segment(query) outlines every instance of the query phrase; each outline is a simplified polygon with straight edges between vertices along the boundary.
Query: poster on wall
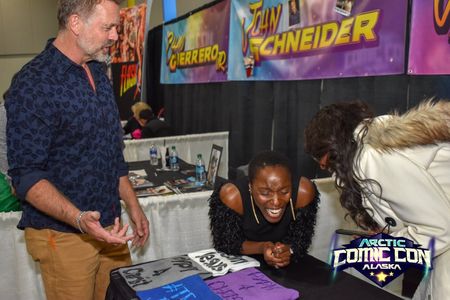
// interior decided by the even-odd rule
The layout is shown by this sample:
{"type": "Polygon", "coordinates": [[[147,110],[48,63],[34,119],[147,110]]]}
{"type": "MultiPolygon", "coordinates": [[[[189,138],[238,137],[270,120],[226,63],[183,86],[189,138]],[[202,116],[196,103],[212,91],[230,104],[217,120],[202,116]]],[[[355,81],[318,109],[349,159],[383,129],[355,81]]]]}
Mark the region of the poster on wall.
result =
{"type": "Polygon", "coordinates": [[[231,6],[229,62],[228,80],[293,80],[396,74],[404,73],[405,39],[407,12],[407,0],[333,0],[328,1],[318,0],[233,0],[231,6]]]}
{"type": "Polygon", "coordinates": [[[411,29],[408,70],[408,74],[436,74],[450,74],[450,65],[449,61],[450,53],[450,1],[438,0],[414,0],[412,4],[411,29]]]}
{"type": "Polygon", "coordinates": [[[163,28],[162,56],[161,63],[161,72],[160,79],[161,83],[179,83],[212,82],[227,81],[229,24],[230,0],[225,0],[195,13],[186,18],[175,23],[166,24],[163,28]]]}
{"type": "Polygon", "coordinates": [[[112,82],[114,91],[120,114],[121,119],[124,120],[131,118],[131,113],[130,108],[133,103],[140,100],[141,96],[142,76],[143,57],[145,34],[146,10],[146,3],[135,6],[120,9],[120,23],[117,29],[118,33],[118,40],[114,43],[110,49],[110,61],[108,65],[108,74],[112,82]]]}

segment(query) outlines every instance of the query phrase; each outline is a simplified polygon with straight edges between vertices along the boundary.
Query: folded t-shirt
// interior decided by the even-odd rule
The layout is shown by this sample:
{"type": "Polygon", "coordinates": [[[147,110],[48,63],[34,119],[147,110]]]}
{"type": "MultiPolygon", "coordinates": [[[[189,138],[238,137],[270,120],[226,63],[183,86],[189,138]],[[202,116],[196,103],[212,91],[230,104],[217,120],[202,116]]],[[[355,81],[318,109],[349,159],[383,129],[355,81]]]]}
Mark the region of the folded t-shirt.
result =
{"type": "Polygon", "coordinates": [[[219,252],[213,248],[211,249],[201,250],[196,252],[188,253],[188,256],[194,261],[207,271],[212,273],[213,276],[220,276],[225,274],[230,271],[232,272],[240,270],[245,268],[261,266],[257,260],[247,256],[229,255],[222,252],[219,252]]]}
{"type": "Polygon", "coordinates": [[[257,300],[271,300],[275,299],[280,300],[291,300],[299,298],[299,292],[296,290],[286,288],[274,282],[260,271],[254,268],[249,268],[243,270],[218,277],[213,278],[205,281],[211,290],[223,299],[234,299],[257,300]]]}
{"type": "Polygon", "coordinates": [[[179,256],[163,259],[146,263],[134,265],[129,267],[125,267],[118,269],[118,271],[122,277],[130,287],[136,291],[148,290],[162,286],[192,275],[198,274],[203,278],[211,277],[211,273],[207,272],[193,261],[186,255],[179,256]]]}
{"type": "Polygon", "coordinates": [[[193,275],[177,281],[157,288],[143,291],[138,291],[137,294],[138,297],[143,300],[161,300],[165,299],[176,300],[192,299],[215,300],[221,300],[221,298],[211,291],[199,275],[193,275]]]}

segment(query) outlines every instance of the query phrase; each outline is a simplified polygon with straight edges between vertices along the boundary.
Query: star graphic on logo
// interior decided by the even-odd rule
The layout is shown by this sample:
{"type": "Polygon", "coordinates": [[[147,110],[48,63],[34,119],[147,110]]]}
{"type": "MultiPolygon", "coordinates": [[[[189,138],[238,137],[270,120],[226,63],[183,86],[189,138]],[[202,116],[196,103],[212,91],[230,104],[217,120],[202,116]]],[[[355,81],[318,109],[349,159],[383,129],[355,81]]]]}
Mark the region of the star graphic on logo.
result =
{"type": "Polygon", "coordinates": [[[377,274],[376,277],[377,277],[379,282],[384,282],[386,281],[386,277],[390,276],[384,273],[385,272],[381,272],[377,274]]]}

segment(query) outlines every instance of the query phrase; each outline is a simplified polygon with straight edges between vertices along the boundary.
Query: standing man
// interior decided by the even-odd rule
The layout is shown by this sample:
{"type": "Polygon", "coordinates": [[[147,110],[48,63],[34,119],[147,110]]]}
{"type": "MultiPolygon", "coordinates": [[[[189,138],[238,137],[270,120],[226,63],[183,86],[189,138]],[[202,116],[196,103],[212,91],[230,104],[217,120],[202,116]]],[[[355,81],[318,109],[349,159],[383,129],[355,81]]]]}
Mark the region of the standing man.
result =
{"type": "Polygon", "coordinates": [[[58,4],[59,31],[56,39],[49,41],[45,49],[21,70],[12,83],[6,97],[6,104],[8,121],[7,128],[9,172],[18,196],[22,200],[23,214],[17,228],[24,229],[28,253],[40,263],[47,299],[104,299],[111,269],[131,263],[128,241],[137,246],[142,246],[148,238],[149,232],[148,221],[138,202],[127,176],[128,171],[122,154],[119,116],[111,86],[100,64],[107,58],[109,48],[117,38],[117,28],[119,20],[119,0],[60,0],[58,4]],[[125,201],[132,222],[133,234],[127,235],[128,225],[121,227],[119,219],[121,213],[120,198],[125,201]]]}

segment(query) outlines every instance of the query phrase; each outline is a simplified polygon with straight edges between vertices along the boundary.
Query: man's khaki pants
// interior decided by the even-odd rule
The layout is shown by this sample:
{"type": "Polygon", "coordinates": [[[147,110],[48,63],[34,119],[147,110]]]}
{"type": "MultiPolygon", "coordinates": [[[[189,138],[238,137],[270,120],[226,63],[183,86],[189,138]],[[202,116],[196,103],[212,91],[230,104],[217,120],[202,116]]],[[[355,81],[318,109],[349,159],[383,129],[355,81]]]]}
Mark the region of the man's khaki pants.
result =
{"type": "Polygon", "coordinates": [[[98,300],[104,300],[109,282],[110,271],[115,268],[130,265],[131,263],[130,253],[127,245],[113,245],[98,241],[86,234],[77,234],[60,232],[48,229],[37,230],[32,228],[25,228],[25,238],[28,252],[35,261],[39,262],[46,294],[48,300],[65,300],[78,299],[89,300],[93,299],[98,300]]]}

